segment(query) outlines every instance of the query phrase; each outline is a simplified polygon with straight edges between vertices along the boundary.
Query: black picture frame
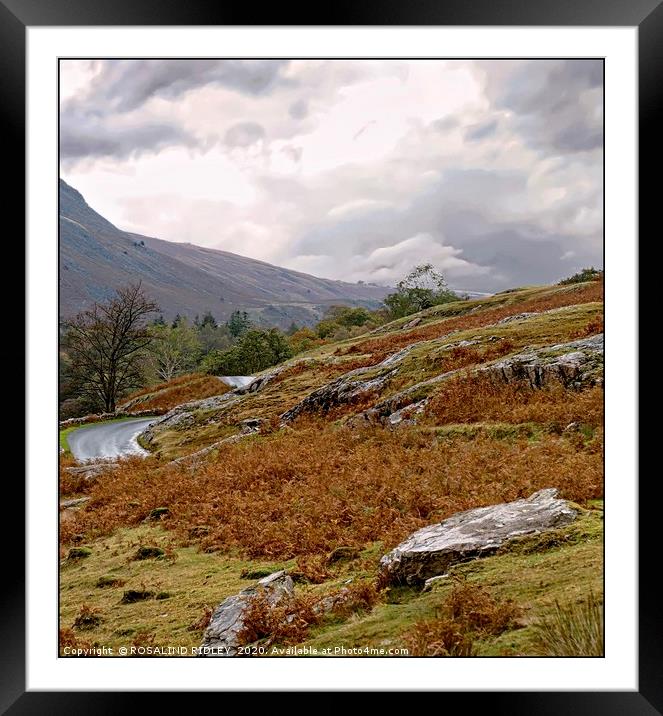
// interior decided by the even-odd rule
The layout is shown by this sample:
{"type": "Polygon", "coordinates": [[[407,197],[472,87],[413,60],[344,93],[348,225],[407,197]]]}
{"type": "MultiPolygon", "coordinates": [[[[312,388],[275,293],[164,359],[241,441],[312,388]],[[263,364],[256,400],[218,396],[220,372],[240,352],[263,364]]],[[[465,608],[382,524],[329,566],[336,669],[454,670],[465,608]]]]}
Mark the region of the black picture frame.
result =
{"type": "MultiPolygon", "coordinates": [[[[316,8],[317,17],[303,16],[300,5],[261,7],[259,25],[298,25],[593,26],[638,26],[639,78],[639,144],[646,149],[639,158],[639,226],[644,226],[648,214],[654,213],[660,181],[644,181],[647,176],[657,178],[663,93],[660,74],[663,69],[663,7],[660,0],[471,0],[411,0],[401,3],[372,0],[350,3],[342,1],[316,8]]],[[[19,237],[25,237],[25,219],[18,207],[25,205],[26,29],[35,26],[136,25],[255,25],[256,11],[248,6],[215,3],[207,0],[115,0],[111,3],[91,0],[0,0],[0,113],[4,120],[3,147],[7,163],[3,199],[16,223],[13,233],[4,235],[14,248],[14,268],[26,261],[19,237]]],[[[466,708],[487,707],[491,713],[526,714],[663,714],[663,639],[657,618],[660,607],[657,590],[647,580],[655,570],[654,554],[657,502],[648,498],[642,489],[639,505],[639,691],[630,692],[589,692],[445,693],[440,707],[448,707],[448,699],[461,697],[466,708]]],[[[3,554],[5,571],[0,618],[0,712],[14,715],[32,713],[117,713],[124,708],[155,708],[155,694],[110,692],[26,692],[25,562],[18,543],[25,532],[18,523],[3,554]]],[[[6,470],[5,499],[10,511],[20,516],[20,505],[24,503],[24,486],[6,470]]],[[[314,708],[338,711],[341,694],[332,694],[314,708]]],[[[177,708],[181,697],[168,693],[169,706],[177,708]]],[[[252,695],[251,708],[257,706],[252,695]]]]}

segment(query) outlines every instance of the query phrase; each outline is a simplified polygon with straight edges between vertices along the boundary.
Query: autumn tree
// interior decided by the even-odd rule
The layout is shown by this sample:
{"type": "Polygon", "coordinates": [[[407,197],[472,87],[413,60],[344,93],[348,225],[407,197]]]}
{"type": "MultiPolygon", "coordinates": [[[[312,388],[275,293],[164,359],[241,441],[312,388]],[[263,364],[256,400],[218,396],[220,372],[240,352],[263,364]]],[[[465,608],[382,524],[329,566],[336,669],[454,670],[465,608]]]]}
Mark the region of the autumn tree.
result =
{"type": "Polygon", "coordinates": [[[150,328],[150,332],[154,339],[149,349],[150,361],[157,375],[164,381],[169,381],[181,372],[194,368],[201,352],[201,345],[196,332],[189,324],[186,319],[181,319],[176,326],[154,325],[150,328]]]}
{"type": "Polygon", "coordinates": [[[64,322],[64,333],[62,343],[70,362],[70,373],[79,396],[89,398],[101,405],[106,412],[114,412],[118,398],[128,391],[142,386],[142,362],[147,348],[152,344],[154,337],[147,325],[147,317],[159,309],[156,303],[149,299],[137,282],[119,290],[113,298],[103,303],[95,303],[92,308],[81,312],[72,319],[64,322]]]}

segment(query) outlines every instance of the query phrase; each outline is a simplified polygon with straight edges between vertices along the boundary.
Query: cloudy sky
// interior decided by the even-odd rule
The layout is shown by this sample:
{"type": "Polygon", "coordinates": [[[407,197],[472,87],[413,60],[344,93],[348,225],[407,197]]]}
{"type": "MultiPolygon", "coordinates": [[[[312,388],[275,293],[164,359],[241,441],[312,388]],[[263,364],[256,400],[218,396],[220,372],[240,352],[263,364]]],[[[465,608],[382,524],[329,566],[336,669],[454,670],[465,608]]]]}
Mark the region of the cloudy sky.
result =
{"type": "Polygon", "coordinates": [[[416,263],[432,261],[457,289],[492,291],[519,285],[554,281],[584,266],[602,263],[603,70],[601,61],[255,60],[110,60],[61,62],[61,171],[63,178],[84,194],[89,204],[121,228],[159,238],[218,248],[325,277],[394,285],[416,263]]]}

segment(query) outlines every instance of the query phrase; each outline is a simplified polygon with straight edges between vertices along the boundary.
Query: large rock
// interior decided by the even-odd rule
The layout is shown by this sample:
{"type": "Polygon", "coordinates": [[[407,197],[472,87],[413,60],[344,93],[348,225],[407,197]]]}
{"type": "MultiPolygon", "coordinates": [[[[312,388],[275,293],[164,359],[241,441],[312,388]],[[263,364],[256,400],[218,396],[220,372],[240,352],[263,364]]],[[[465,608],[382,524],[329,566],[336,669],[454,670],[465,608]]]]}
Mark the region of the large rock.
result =
{"type": "Polygon", "coordinates": [[[565,500],[556,498],[557,488],[550,488],[536,492],[528,498],[457,513],[440,523],[428,526],[416,532],[380,560],[380,574],[386,583],[419,585],[432,577],[444,574],[451,565],[491,555],[510,541],[521,536],[539,533],[568,524],[576,519],[577,513],[565,500]]]}
{"type": "Polygon", "coordinates": [[[416,344],[412,344],[389,356],[377,365],[358,368],[348,372],[336,379],[312,392],[292,408],[281,415],[282,422],[286,423],[303,414],[325,412],[334,407],[352,402],[361,396],[381,391],[398,369],[398,364],[403,360],[416,344]]]}
{"type": "Polygon", "coordinates": [[[554,382],[559,382],[566,386],[575,388],[602,383],[603,377],[604,338],[602,333],[588,338],[527,351],[514,355],[485,367],[482,371],[506,382],[525,381],[533,388],[539,388],[554,382]]]}
{"type": "Polygon", "coordinates": [[[200,649],[199,656],[217,656],[221,657],[237,655],[239,647],[243,645],[238,637],[244,627],[244,618],[254,598],[259,595],[265,595],[269,604],[275,606],[292,596],[294,592],[294,585],[292,579],[283,570],[272,574],[258,581],[256,585],[243,590],[238,594],[227,598],[214,610],[209,624],[204,634],[200,649]]]}

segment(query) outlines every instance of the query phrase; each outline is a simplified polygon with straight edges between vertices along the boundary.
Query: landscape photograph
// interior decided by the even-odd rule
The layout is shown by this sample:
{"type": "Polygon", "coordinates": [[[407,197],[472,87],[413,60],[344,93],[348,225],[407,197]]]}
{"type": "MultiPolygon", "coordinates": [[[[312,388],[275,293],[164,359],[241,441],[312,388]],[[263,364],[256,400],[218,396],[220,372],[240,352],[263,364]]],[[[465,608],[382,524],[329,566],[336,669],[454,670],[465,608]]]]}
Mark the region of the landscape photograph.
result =
{"type": "Polygon", "coordinates": [[[59,59],[58,400],[59,656],[65,658],[325,658],[604,657],[604,64],[602,59],[80,59],[59,59]]]}

